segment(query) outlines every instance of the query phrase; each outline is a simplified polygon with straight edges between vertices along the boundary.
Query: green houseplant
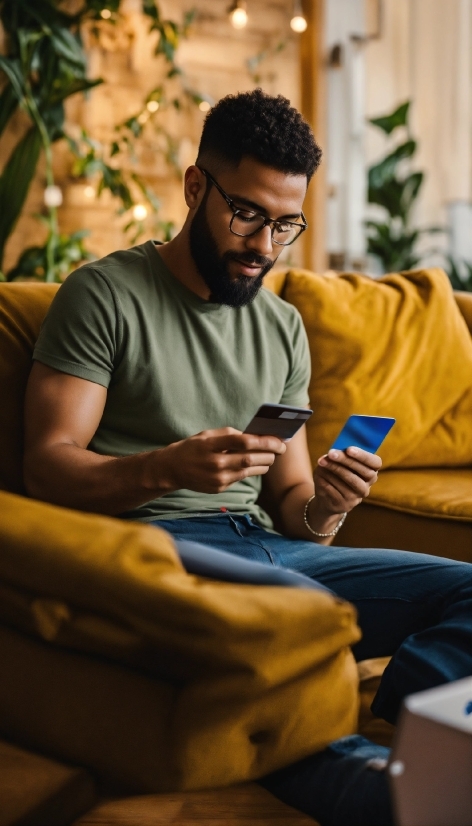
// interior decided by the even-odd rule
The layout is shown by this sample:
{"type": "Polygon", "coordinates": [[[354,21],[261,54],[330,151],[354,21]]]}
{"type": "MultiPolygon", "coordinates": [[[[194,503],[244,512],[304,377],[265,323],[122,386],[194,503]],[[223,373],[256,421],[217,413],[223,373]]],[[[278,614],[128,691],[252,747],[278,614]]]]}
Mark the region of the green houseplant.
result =
{"type": "Polygon", "coordinates": [[[421,260],[415,248],[421,235],[442,232],[442,228],[432,227],[420,229],[412,227],[412,211],[424,181],[424,173],[418,170],[410,171],[409,164],[417,150],[417,141],[411,136],[409,124],[410,101],[406,101],[388,115],[368,120],[372,125],[379,129],[388,137],[403,132],[403,137],[387,155],[368,169],[368,202],[384,209],[384,220],[366,220],[367,234],[367,251],[378,259],[385,272],[408,270],[414,268],[421,260]]]}
{"type": "MultiPolygon", "coordinates": [[[[166,68],[163,83],[150,91],[136,115],[115,127],[115,134],[110,146],[101,145],[83,131],[79,141],[66,134],[64,101],[71,95],[88,92],[103,81],[99,78],[88,78],[86,57],[81,36],[81,27],[103,23],[102,13],[105,9],[110,25],[118,23],[121,0],[84,0],[74,14],[66,13],[60,0],[0,0],[0,21],[6,36],[6,53],[0,56],[0,66],[5,82],[0,97],[0,137],[19,107],[26,113],[29,125],[23,136],[18,140],[5,164],[0,180],[0,199],[3,205],[0,215],[0,272],[2,265],[6,242],[16,223],[37,168],[40,152],[44,154],[46,183],[45,214],[39,217],[47,224],[47,238],[43,247],[30,247],[23,252],[15,268],[7,274],[8,280],[23,275],[49,281],[61,281],[70,265],[91,256],[84,246],[84,232],[76,232],[69,236],[60,233],[57,219],[58,193],[53,172],[53,147],[58,140],[66,140],[75,158],[72,172],[78,176],[95,176],[98,194],[107,188],[118,201],[120,212],[126,212],[134,205],[136,191],[156,213],[160,205],[153,192],[139,176],[130,171],[123,158],[133,154],[133,142],[140,137],[145,126],[144,112],[153,119],[158,108],[150,115],[148,104],[151,99],[159,103],[161,114],[167,105],[179,110],[184,105],[199,103],[205,98],[188,88],[175,60],[175,53],[181,38],[185,36],[193,17],[193,12],[188,13],[180,25],[163,17],[155,0],[142,0],[142,10],[150,22],[150,30],[158,33],[155,54],[164,60],[166,68]],[[181,75],[181,94],[166,97],[166,81],[181,75]]],[[[161,125],[167,161],[175,166],[175,153],[171,137],[161,125]]],[[[131,217],[126,227],[136,239],[143,228],[141,222],[131,217]]],[[[164,236],[169,234],[171,227],[168,222],[161,222],[164,236]]]]}

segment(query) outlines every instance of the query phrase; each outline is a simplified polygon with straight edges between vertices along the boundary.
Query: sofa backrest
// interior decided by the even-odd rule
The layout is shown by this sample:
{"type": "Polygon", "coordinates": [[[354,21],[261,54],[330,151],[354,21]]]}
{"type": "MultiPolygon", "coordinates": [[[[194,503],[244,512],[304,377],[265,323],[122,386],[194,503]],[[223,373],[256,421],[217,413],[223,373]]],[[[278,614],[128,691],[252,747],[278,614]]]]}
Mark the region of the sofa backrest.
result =
{"type": "Polygon", "coordinates": [[[59,285],[28,282],[0,284],[0,400],[0,489],[18,493],[23,492],[22,473],[23,429],[23,407],[26,385],[31,366],[32,351],[39,332],[42,321],[59,285]]]}

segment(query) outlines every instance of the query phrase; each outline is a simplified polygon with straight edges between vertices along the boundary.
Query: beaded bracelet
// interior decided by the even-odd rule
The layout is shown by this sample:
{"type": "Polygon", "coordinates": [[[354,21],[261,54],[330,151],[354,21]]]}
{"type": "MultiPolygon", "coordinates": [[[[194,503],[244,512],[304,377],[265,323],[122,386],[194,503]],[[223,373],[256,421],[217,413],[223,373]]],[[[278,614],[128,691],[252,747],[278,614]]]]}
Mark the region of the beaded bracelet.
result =
{"type": "Polygon", "coordinates": [[[303,517],[305,525],[312,534],[318,537],[328,537],[335,536],[338,532],[344,523],[347,515],[347,511],[343,513],[340,520],[334,529],[334,530],[328,533],[321,533],[316,531],[309,525],[307,517],[308,509],[309,505],[315,498],[316,494],[313,494],[307,501],[305,505],[304,510],[303,517]]]}

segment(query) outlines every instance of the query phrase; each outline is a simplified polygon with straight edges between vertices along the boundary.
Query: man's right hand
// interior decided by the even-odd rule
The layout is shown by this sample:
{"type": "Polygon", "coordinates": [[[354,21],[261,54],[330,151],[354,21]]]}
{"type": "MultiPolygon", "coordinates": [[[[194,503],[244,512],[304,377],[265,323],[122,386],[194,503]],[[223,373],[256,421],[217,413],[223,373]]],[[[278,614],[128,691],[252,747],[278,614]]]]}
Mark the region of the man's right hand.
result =
{"type": "Polygon", "coordinates": [[[230,485],[247,477],[266,474],[278,455],[285,453],[286,444],[275,436],[259,436],[245,433],[230,427],[203,431],[186,439],[172,444],[158,451],[154,451],[147,456],[146,485],[153,488],[157,473],[161,481],[165,480],[170,490],[187,489],[204,493],[216,494],[225,491],[230,485]]]}
{"type": "Polygon", "coordinates": [[[25,486],[30,496],[66,507],[112,515],[119,515],[175,490],[188,489],[204,493],[220,493],[233,483],[249,476],[266,474],[276,457],[286,451],[286,445],[276,437],[262,437],[243,433],[232,428],[208,430],[158,450],[121,457],[98,454],[88,448],[103,415],[107,394],[104,387],[93,382],[69,375],[35,362],[28,382],[25,410],[25,486]]]}

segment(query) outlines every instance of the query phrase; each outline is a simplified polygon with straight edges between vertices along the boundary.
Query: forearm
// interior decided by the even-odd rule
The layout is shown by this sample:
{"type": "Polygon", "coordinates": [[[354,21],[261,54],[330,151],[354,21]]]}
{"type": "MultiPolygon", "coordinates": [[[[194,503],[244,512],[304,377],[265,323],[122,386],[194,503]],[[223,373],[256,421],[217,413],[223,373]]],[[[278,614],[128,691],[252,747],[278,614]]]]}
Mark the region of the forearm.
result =
{"type": "Polygon", "coordinates": [[[114,516],[134,508],[173,490],[169,479],[166,457],[166,449],[124,457],[103,456],[69,443],[57,443],[25,458],[24,480],[27,491],[32,497],[65,507],[114,516]]]}
{"type": "MultiPolygon", "coordinates": [[[[334,537],[319,537],[314,535],[306,526],[304,522],[304,510],[307,502],[314,492],[314,484],[303,483],[293,487],[286,492],[278,507],[279,523],[281,531],[285,536],[296,539],[302,539],[325,545],[331,545],[334,537]]],[[[320,502],[315,499],[309,504],[307,514],[307,521],[312,528],[319,533],[329,533],[335,529],[343,514],[329,514],[322,509],[320,502]]]]}

